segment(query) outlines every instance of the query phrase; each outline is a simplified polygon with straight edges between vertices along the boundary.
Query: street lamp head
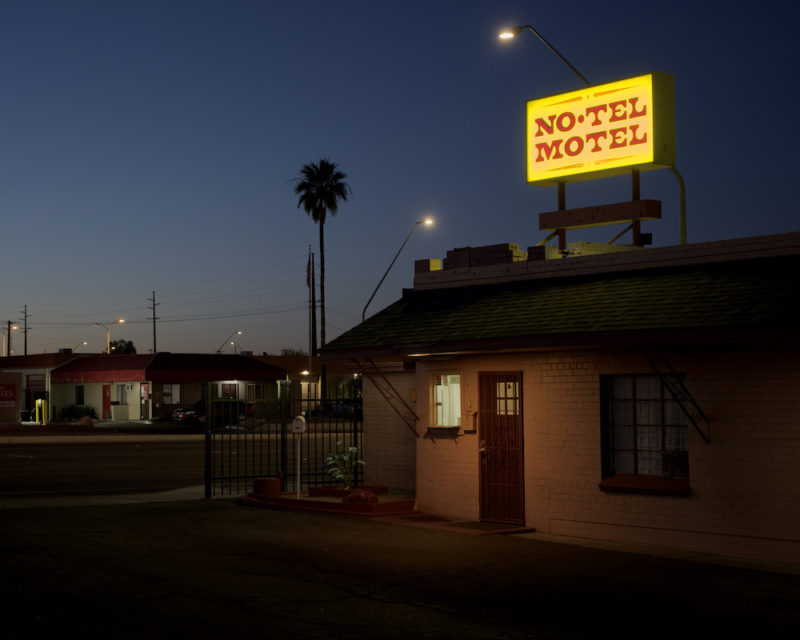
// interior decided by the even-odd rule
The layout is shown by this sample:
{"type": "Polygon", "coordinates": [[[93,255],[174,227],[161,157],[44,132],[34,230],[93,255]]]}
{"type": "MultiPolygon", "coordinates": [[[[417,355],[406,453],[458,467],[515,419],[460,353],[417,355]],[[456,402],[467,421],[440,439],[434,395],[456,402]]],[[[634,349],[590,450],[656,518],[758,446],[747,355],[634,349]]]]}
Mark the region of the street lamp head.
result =
{"type": "Polygon", "coordinates": [[[434,222],[433,218],[429,217],[425,217],[422,222],[427,226],[431,226],[435,223],[434,222]]]}
{"type": "Polygon", "coordinates": [[[514,27],[506,28],[499,34],[499,38],[504,40],[508,40],[512,39],[525,28],[520,26],[516,26],[514,27]]]}
{"type": "Polygon", "coordinates": [[[124,318],[120,318],[117,322],[117,324],[124,324],[126,322],[124,318]]]}

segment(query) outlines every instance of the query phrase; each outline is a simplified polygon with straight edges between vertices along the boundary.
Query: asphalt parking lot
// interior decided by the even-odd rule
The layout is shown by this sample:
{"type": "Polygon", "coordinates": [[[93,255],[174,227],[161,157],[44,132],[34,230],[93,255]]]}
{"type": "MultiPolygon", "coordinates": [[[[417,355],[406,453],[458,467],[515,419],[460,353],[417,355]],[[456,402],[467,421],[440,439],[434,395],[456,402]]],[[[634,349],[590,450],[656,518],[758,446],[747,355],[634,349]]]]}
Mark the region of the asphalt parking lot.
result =
{"type": "Polygon", "coordinates": [[[82,637],[161,638],[180,636],[199,638],[409,638],[655,638],[704,633],[719,637],[796,638],[800,625],[800,574],[710,564],[697,558],[680,559],[555,543],[529,534],[520,536],[478,535],[352,517],[281,511],[247,506],[235,500],[191,500],[176,502],[136,502],[97,505],[0,508],[1,591],[6,638],[44,638],[81,633],[82,637]]]}

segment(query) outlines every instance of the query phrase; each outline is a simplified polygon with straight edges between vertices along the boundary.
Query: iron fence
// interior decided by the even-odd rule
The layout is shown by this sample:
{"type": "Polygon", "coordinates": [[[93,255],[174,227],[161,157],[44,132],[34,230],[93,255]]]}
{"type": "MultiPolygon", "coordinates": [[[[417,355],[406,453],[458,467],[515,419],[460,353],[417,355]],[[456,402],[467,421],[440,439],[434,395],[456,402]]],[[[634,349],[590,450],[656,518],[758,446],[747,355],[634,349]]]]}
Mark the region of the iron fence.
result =
{"type": "Polygon", "coordinates": [[[282,491],[304,490],[311,486],[323,486],[337,484],[323,470],[325,454],[336,451],[337,443],[362,449],[362,409],[360,393],[352,393],[352,397],[330,398],[323,404],[319,399],[299,397],[290,385],[283,385],[276,399],[247,402],[232,399],[212,398],[206,412],[205,497],[244,495],[252,489],[253,479],[280,476],[282,491]],[[292,422],[296,416],[304,416],[306,424],[305,433],[292,433],[292,422]]]}

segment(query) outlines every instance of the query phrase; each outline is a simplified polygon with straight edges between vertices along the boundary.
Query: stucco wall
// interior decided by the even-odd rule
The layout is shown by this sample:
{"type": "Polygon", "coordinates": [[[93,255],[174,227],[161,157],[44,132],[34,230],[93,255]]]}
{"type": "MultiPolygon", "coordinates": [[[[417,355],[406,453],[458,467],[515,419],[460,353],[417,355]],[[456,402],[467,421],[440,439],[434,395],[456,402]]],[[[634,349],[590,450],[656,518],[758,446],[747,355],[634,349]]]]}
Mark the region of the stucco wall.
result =
{"type": "MultiPolygon", "coordinates": [[[[711,442],[707,445],[689,425],[690,497],[679,497],[604,493],[597,488],[601,478],[601,374],[652,374],[652,369],[638,352],[582,352],[471,357],[418,365],[419,412],[425,427],[429,422],[430,402],[426,396],[432,374],[441,371],[462,371],[462,409],[466,415],[477,407],[478,371],[521,371],[523,376],[524,463],[526,524],[542,532],[585,537],[655,543],[703,551],[800,557],[800,355],[796,352],[740,352],[736,353],[666,354],[677,371],[685,373],[689,389],[711,421],[711,442]]],[[[471,434],[468,422],[456,439],[420,439],[417,446],[417,500],[421,511],[466,519],[478,519],[479,431],[471,434]]]]}
{"type": "Polygon", "coordinates": [[[0,372],[0,422],[19,422],[23,403],[23,379],[21,373],[16,373],[0,372]]]}

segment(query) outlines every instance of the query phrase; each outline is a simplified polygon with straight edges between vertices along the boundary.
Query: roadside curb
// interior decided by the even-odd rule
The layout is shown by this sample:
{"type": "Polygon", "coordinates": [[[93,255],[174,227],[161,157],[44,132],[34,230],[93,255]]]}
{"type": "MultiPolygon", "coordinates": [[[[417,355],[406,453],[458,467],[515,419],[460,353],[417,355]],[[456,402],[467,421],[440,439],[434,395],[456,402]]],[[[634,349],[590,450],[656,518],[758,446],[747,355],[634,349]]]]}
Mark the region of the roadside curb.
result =
{"type": "Polygon", "coordinates": [[[115,433],[101,434],[86,434],[82,433],[71,435],[63,434],[17,435],[0,435],[0,444],[61,444],[99,442],[132,442],[136,441],[151,442],[186,441],[200,441],[204,440],[204,435],[192,434],[139,434],[133,433],[125,434],[115,433]]]}

